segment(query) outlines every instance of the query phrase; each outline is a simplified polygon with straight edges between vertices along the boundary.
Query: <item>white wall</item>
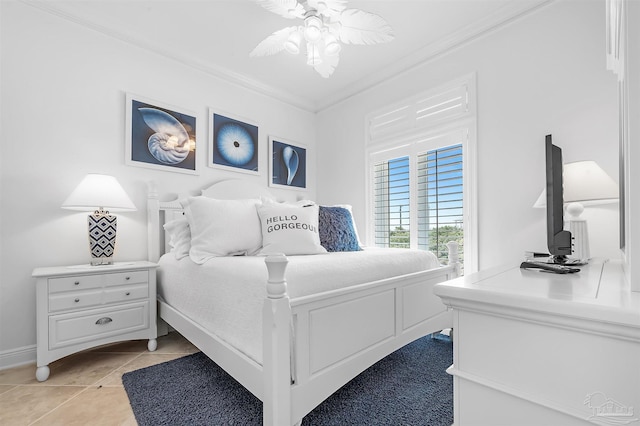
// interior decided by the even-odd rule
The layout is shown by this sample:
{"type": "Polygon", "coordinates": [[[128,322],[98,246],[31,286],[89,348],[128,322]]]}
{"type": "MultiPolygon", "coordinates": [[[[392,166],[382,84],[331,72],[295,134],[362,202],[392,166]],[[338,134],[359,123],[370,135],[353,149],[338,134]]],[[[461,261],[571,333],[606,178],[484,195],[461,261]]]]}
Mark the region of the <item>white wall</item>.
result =
{"type": "MultiPolygon", "coordinates": [[[[213,77],[15,1],[0,1],[1,75],[0,186],[0,367],[35,356],[35,282],[30,275],[34,267],[87,263],[86,215],[60,209],[60,205],[87,172],[101,172],[115,175],[138,206],[139,212],[119,214],[119,236],[116,261],[146,258],[145,198],[147,181],[155,180],[162,193],[174,194],[222,180],[246,175],[206,168],[207,106],[211,106],[259,121],[261,134],[260,177],[249,177],[267,185],[267,138],[269,134],[305,143],[310,151],[308,192],[298,194],[287,190],[276,194],[284,198],[309,197],[325,203],[353,203],[359,228],[365,229],[365,197],[364,118],[369,111],[475,71],[478,77],[478,121],[480,252],[480,267],[519,260],[524,249],[544,249],[544,211],[531,208],[543,186],[543,139],[548,132],[563,149],[566,160],[595,159],[617,181],[617,109],[615,77],[604,69],[604,0],[558,1],[476,41],[411,70],[316,116],[213,77]],[[198,176],[144,169],[124,165],[125,92],[131,92],[198,113],[198,176]]],[[[586,212],[592,236],[592,254],[617,257],[617,205],[586,212]]]]}
{"type": "Polygon", "coordinates": [[[60,209],[60,205],[87,173],[96,172],[115,175],[138,207],[138,212],[118,214],[119,232],[115,259],[119,261],[146,259],[146,187],[148,181],[155,180],[162,194],[177,193],[203,187],[220,180],[232,178],[249,178],[267,184],[268,135],[273,135],[305,144],[309,150],[308,191],[301,193],[290,191],[273,191],[281,198],[315,198],[315,115],[222,81],[169,59],[156,55],[18,2],[1,1],[1,95],[2,127],[1,131],[0,286],[0,366],[19,361],[20,357],[35,357],[35,280],[30,276],[34,267],[87,263],[89,256],[85,214],[60,209]],[[127,91],[186,109],[197,113],[197,157],[198,176],[146,169],[124,165],[125,95],[127,91]],[[206,167],[207,143],[207,110],[209,106],[258,121],[260,126],[260,177],[255,177],[206,167]]]}
{"type": "MultiPolygon", "coordinates": [[[[544,137],[551,132],[555,143],[562,147],[565,162],[594,159],[617,181],[618,177],[617,124],[617,93],[615,76],[606,70],[605,51],[605,0],[557,1],[457,49],[412,69],[377,87],[318,114],[317,128],[318,164],[318,199],[327,203],[352,203],[358,227],[364,230],[366,221],[365,118],[369,112],[473,72],[477,72],[478,121],[478,148],[479,266],[484,268],[503,263],[517,264],[525,250],[546,250],[545,210],[531,208],[544,186],[544,137]]],[[[593,256],[618,257],[618,204],[585,211],[591,233],[591,251],[593,256]]]]}

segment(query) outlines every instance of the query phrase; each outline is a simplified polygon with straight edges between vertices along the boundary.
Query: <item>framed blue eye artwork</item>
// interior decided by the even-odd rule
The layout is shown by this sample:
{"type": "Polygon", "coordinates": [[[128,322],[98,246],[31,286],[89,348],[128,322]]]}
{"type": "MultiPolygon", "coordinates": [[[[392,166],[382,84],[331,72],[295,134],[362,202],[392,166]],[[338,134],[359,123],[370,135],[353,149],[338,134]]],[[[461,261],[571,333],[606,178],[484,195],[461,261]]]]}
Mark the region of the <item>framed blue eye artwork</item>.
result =
{"type": "Polygon", "coordinates": [[[307,150],[303,145],[280,138],[270,136],[269,141],[270,175],[269,186],[274,187],[293,189],[306,189],[306,176],[307,150]]]}
{"type": "Polygon", "coordinates": [[[209,158],[208,165],[211,167],[224,169],[232,171],[259,175],[259,129],[258,124],[244,118],[234,117],[229,114],[217,112],[210,107],[209,112],[209,158]]]}
{"type": "Polygon", "coordinates": [[[126,94],[126,111],[125,164],[160,170],[196,174],[196,115],[173,106],[132,94],[126,94]]]}

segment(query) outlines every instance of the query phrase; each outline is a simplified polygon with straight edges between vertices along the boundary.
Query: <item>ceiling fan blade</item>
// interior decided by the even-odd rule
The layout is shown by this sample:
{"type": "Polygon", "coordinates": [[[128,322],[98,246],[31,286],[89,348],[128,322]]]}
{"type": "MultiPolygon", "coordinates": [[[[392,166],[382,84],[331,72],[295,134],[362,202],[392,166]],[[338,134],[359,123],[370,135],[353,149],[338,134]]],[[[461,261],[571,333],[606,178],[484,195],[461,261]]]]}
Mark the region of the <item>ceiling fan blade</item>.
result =
{"type": "Polygon", "coordinates": [[[348,44],[363,44],[367,45],[388,42],[394,39],[394,35],[393,30],[383,18],[375,14],[356,9],[347,9],[342,12],[339,18],[339,24],[337,34],[341,41],[348,44]]]}
{"type": "Polygon", "coordinates": [[[339,58],[338,54],[333,56],[323,56],[322,59],[323,59],[321,63],[317,65],[314,65],[314,68],[322,77],[327,78],[332,75],[335,70],[339,62],[339,58]]]}
{"type": "Polygon", "coordinates": [[[281,16],[290,19],[299,18],[304,19],[305,11],[304,7],[295,0],[255,0],[257,4],[268,10],[281,16]]]}
{"type": "Polygon", "coordinates": [[[339,15],[342,11],[346,9],[347,0],[307,0],[307,6],[311,9],[316,9],[319,13],[329,17],[333,17],[339,15]]]}
{"type": "Polygon", "coordinates": [[[287,27],[277,31],[263,40],[250,52],[250,57],[255,57],[272,55],[284,50],[284,44],[287,40],[290,34],[298,30],[298,27],[294,26],[295,27],[287,27]]]}

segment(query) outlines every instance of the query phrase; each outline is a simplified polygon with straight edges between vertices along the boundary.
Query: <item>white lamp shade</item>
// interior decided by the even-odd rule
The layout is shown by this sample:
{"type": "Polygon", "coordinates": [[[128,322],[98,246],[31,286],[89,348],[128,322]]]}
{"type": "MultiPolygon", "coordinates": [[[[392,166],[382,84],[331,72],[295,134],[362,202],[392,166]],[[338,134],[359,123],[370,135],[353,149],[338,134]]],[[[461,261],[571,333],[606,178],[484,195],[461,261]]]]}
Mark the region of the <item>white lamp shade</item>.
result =
{"type": "Polygon", "coordinates": [[[321,19],[318,16],[312,15],[305,18],[305,27],[303,32],[305,38],[308,42],[313,43],[317,42],[322,36],[322,28],[323,24],[321,19]]]}
{"type": "Polygon", "coordinates": [[[568,163],[564,165],[563,171],[564,193],[564,203],[579,202],[586,204],[592,204],[609,203],[613,202],[619,198],[619,190],[618,186],[612,178],[601,168],[597,165],[595,161],[579,161],[581,162],[568,163]]]}
{"type": "Polygon", "coordinates": [[[292,54],[298,54],[300,51],[300,45],[302,38],[300,31],[299,30],[291,33],[288,38],[284,45],[285,49],[288,52],[292,54]]]}
{"type": "Polygon", "coordinates": [[[88,174],[80,183],[64,202],[61,208],[82,211],[92,211],[102,209],[112,211],[133,211],[137,210],[135,206],[115,177],[107,175],[97,174],[88,174]]]}
{"type": "Polygon", "coordinates": [[[328,33],[324,36],[325,48],[325,54],[329,56],[334,56],[338,54],[341,50],[341,46],[338,42],[337,38],[333,35],[328,33]]]}
{"type": "MultiPolygon", "coordinates": [[[[563,198],[565,204],[569,203],[578,202],[584,205],[591,205],[611,203],[616,201],[619,197],[619,189],[616,183],[603,169],[599,167],[595,161],[582,161],[564,164],[563,169],[563,198]]],[[[534,205],[537,208],[546,208],[546,191],[544,189],[534,205]]]]}

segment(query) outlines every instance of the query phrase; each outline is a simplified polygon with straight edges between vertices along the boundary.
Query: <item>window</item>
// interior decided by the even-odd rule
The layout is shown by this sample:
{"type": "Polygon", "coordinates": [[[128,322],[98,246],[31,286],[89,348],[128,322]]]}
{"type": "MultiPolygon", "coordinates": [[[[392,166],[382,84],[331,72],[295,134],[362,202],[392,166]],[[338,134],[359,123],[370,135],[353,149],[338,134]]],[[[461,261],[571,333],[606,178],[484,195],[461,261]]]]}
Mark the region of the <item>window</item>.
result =
{"type": "Polygon", "coordinates": [[[446,245],[449,241],[456,241],[460,246],[460,259],[464,260],[464,231],[463,208],[463,163],[462,144],[431,150],[418,156],[417,179],[418,248],[433,251],[439,259],[446,260],[448,252],[446,245]]]}
{"type": "Polygon", "coordinates": [[[405,156],[376,164],[374,168],[374,210],[375,232],[374,240],[376,246],[389,247],[410,248],[410,190],[409,167],[409,157],[405,156]]]}
{"type": "MultiPolygon", "coordinates": [[[[446,245],[450,241],[457,241],[460,246],[460,257],[464,261],[464,189],[463,144],[459,143],[425,150],[424,144],[417,144],[407,149],[411,154],[373,163],[373,200],[374,244],[379,247],[406,248],[417,248],[432,251],[443,262],[447,260],[448,251],[446,245]],[[411,170],[415,170],[412,177],[411,170]]],[[[458,131],[430,140],[431,144],[451,142],[464,136],[464,132],[458,131]]]]}
{"type": "Polygon", "coordinates": [[[467,271],[475,271],[477,267],[476,245],[475,182],[473,178],[475,167],[474,141],[475,133],[475,108],[470,101],[474,98],[472,80],[455,83],[448,87],[429,92],[369,116],[369,162],[370,176],[368,237],[374,246],[423,249],[433,251],[444,264],[447,260],[446,242],[457,241],[460,246],[460,257],[467,271]]]}

